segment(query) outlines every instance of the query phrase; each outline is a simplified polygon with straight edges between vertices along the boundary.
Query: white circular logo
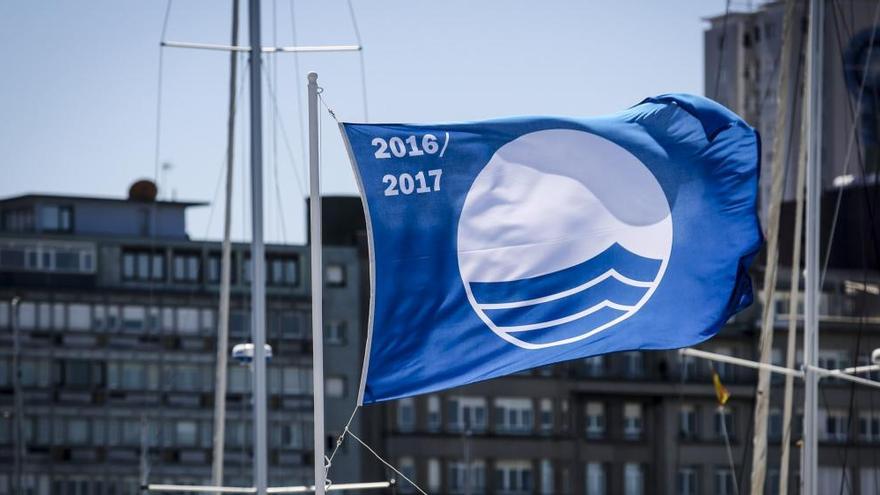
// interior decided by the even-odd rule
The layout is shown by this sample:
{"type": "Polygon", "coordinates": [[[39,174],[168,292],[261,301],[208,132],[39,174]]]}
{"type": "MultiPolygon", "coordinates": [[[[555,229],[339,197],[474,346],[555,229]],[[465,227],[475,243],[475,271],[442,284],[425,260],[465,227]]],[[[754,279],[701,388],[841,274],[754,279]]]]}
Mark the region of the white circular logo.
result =
{"type": "Polygon", "coordinates": [[[500,147],[474,181],[466,197],[459,222],[457,239],[459,269],[470,304],[485,324],[504,340],[526,349],[537,349],[580,341],[605,330],[632,316],[648,301],[663,277],[672,247],[672,219],[666,196],[652,173],[634,155],[609,140],[587,132],[555,128],[526,134],[500,147]]]}

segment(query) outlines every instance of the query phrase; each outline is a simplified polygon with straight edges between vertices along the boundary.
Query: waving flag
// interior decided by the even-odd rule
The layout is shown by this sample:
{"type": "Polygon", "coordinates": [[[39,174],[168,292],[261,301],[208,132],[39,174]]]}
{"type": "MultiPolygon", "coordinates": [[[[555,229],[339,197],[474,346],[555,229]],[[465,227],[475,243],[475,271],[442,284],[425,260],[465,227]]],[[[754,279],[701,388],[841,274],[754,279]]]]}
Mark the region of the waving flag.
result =
{"type": "Polygon", "coordinates": [[[686,95],[665,95],[647,99],[622,113],[593,119],[534,117],[455,124],[422,125],[345,123],[341,125],[364,200],[369,230],[372,288],[369,335],[359,402],[370,403],[454,387],[564,360],[635,349],[669,349],[692,345],[714,336],[731,315],[751,303],[752,291],[747,269],[762,240],[756,213],[759,148],[758,134],[733,113],[708,99],[686,95]]]}

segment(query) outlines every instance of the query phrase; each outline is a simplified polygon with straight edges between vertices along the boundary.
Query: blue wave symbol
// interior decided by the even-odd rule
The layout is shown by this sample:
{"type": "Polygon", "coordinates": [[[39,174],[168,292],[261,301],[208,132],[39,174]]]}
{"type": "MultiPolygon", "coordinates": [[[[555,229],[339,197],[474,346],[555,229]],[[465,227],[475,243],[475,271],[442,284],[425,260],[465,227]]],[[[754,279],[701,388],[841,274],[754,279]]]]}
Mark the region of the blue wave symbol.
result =
{"type": "Polygon", "coordinates": [[[638,309],[638,304],[655,285],[663,261],[640,256],[616,243],[594,257],[579,264],[553,273],[511,281],[495,282],[470,282],[469,287],[478,307],[495,326],[497,331],[504,332],[517,339],[532,344],[546,344],[577,337],[629,315],[638,309]]]}

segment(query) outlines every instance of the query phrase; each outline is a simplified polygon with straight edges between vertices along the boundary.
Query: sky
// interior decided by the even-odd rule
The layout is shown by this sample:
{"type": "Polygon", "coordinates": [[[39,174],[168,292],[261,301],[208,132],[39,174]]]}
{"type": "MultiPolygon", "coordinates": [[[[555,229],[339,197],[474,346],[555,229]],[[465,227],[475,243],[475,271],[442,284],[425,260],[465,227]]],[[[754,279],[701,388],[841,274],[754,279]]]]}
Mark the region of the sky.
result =
{"type": "MultiPolygon", "coordinates": [[[[531,1],[505,0],[449,0],[441,2],[402,0],[351,0],[363,49],[364,83],[359,53],[277,54],[264,61],[264,123],[265,231],[268,242],[304,242],[306,173],[304,139],[305,73],[316,70],[325,100],[341,120],[381,122],[425,122],[473,120],[518,115],[593,116],[622,110],[649,96],[669,92],[703,93],[703,19],[724,13],[724,0],[531,1]]],[[[224,52],[159,47],[166,8],[169,12],[165,40],[229,44],[232,1],[200,0],[165,0],[9,1],[0,2],[0,40],[7,69],[0,78],[0,197],[37,193],[125,197],[130,184],[140,178],[158,179],[161,198],[208,202],[187,213],[188,233],[194,239],[222,237],[222,180],[226,143],[229,55],[224,52]]],[[[292,45],[309,45],[357,43],[354,26],[345,0],[262,0],[262,45],[292,45]]],[[[238,85],[235,173],[232,214],[234,239],[247,239],[250,231],[247,85],[244,79],[238,85]]],[[[335,122],[322,111],[322,194],[356,194],[356,185],[335,122]]],[[[247,45],[246,11],[243,0],[241,44],[247,45]]]]}

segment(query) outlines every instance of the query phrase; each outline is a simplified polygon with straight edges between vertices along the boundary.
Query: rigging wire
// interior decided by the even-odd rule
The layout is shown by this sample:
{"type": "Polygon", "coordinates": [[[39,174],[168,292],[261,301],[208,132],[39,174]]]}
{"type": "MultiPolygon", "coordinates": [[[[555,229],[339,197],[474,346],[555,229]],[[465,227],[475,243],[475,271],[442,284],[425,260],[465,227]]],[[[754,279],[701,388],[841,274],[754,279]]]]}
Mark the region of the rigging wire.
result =
{"type": "MultiPolygon", "coordinates": [[[[842,17],[839,4],[834,3],[832,9],[839,55],[843,61],[843,41],[840,34],[841,30],[841,23],[846,27],[848,36],[852,36],[852,29],[842,17]]],[[[863,180],[862,186],[867,214],[868,214],[871,226],[869,227],[870,235],[874,243],[874,253],[877,257],[877,236],[875,226],[875,213],[871,203],[867,181],[863,180]]],[[[840,492],[843,493],[848,481],[847,477],[848,472],[847,468],[849,449],[848,441],[843,450],[842,466],[843,471],[840,492]]],[[[855,393],[854,384],[850,385],[850,400],[847,415],[847,431],[851,430],[854,408],[854,397],[855,393]]],[[[860,350],[864,327],[861,323],[858,330],[853,362],[858,362],[858,354],[860,350]]],[[[855,134],[858,115],[854,108],[851,100],[847,97],[847,107],[851,114],[852,120],[852,133],[855,134]]],[[[864,161],[862,154],[857,152],[858,162],[860,166],[863,179],[867,178],[864,161]]],[[[863,279],[867,281],[867,264],[865,251],[863,248],[863,279]]],[[[829,238],[829,253],[833,238],[829,238]]],[[[857,463],[861,452],[856,451],[857,463]]],[[[838,191],[840,196],[843,192],[843,187],[838,191]]],[[[859,139],[859,149],[863,148],[859,139]]],[[[836,210],[835,215],[839,214],[836,210]]]]}
{"type": "MultiPolygon", "coordinates": [[[[279,123],[283,141],[290,161],[294,171],[296,173],[296,164],[297,162],[293,155],[294,155],[291,147],[283,117],[279,113],[278,118],[278,123],[279,123]]],[[[278,105],[274,88],[271,83],[268,86],[270,98],[274,107],[277,109],[278,105]]],[[[305,192],[304,187],[298,174],[294,173],[295,181],[298,190],[303,197],[305,197],[305,192]]]]}
{"type": "Polygon", "coordinates": [[[363,114],[364,122],[369,122],[368,96],[367,91],[366,74],[364,49],[361,36],[360,31],[352,2],[351,0],[347,0],[347,5],[357,45],[361,48],[358,51],[362,94],[363,114]]]}
{"type": "MultiPolygon", "coordinates": [[[[164,47],[172,8],[173,0],[167,0],[164,11],[160,34],[160,40],[158,51],[156,102],[155,112],[153,182],[157,187],[157,199],[152,202],[150,214],[151,218],[149,231],[150,235],[149,248],[150,256],[154,256],[156,240],[158,211],[157,210],[160,163],[162,111],[163,105],[164,67],[164,47]]],[[[155,289],[157,281],[151,276],[148,286],[148,308],[155,308],[155,289]]],[[[144,453],[143,463],[144,477],[141,481],[146,482],[151,471],[150,460],[150,450],[147,446],[144,453]]],[[[165,353],[160,353],[159,362],[159,369],[165,371],[165,353]]],[[[160,408],[158,413],[160,424],[164,416],[164,409],[160,408]]],[[[165,387],[159,386],[163,391],[165,387]]],[[[162,385],[165,386],[164,379],[162,385]]]]}
{"type": "MultiPolygon", "coordinates": [[[[208,220],[205,230],[204,238],[208,238],[213,221],[214,214],[222,180],[224,169],[226,165],[226,158],[224,157],[220,164],[217,181],[215,187],[214,195],[210,204],[210,208],[208,220]]],[[[250,64],[246,62],[245,69],[241,73],[238,85],[236,101],[241,101],[242,99],[247,70],[250,64]]],[[[233,114],[233,118],[237,118],[238,114],[238,107],[237,105],[232,108],[233,114]]],[[[236,126],[236,129],[240,129],[240,126],[236,126]]],[[[237,57],[241,58],[240,53],[237,57]]]]}
{"type": "MultiPolygon", "coordinates": [[[[307,141],[305,133],[306,126],[304,118],[302,100],[301,102],[302,90],[302,79],[304,75],[300,71],[300,65],[299,52],[293,52],[294,71],[295,75],[294,80],[294,88],[296,97],[294,98],[295,110],[298,120],[298,124],[300,143],[302,173],[304,178],[302,182],[306,182],[308,175],[307,160],[307,141]]],[[[292,45],[297,47],[298,37],[296,25],[295,6],[296,0],[290,0],[289,6],[291,29],[292,45]]],[[[296,166],[293,171],[297,173],[296,166]]]]}
{"type": "MultiPolygon", "coordinates": [[[[876,28],[880,20],[880,2],[878,2],[871,25],[876,27],[872,31],[868,45],[868,50],[865,58],[866,63],[856,97],[856,104],[853,115],[844,161],[843,160],[844,167],[841,175],[846,176],[849,169],[849,165],[856,140],[858,124],[858,116],[861,110],[865,86],[868,78],[876,34],[880,31],[880,28],[876,28]]],[[[828,242],[824,258],[820,279],[820,287],[822,286],[826,275],[831,253],[832,242],[836,229],[843,197],[844,190],[844,186],[841,185],[838,189],[832,221],[829,233],[828,242]]]]}
{"type": "MultiPolygon", "coordinates": [[[[286,226],[286,222],[278,172],[278,155],[277,138],[279,109],[276,102],[271,108],[272,128],[271,136],[272,146],[271,150],[273,174],[274,178],[274,187],[278,211],[277,216],[281,237],[282,243],[287,244],[286,226]]],[[[273,52],[268,59],[269,63],[269,75],[263,74],[267,79],[267,84],[269,84],[269,77],[271,77],[271,85],[277,88],[277,53],[273,52]]],[[[277,46],[277,0],[272,0],[272,32],[273,46],[277,46]]]]}

